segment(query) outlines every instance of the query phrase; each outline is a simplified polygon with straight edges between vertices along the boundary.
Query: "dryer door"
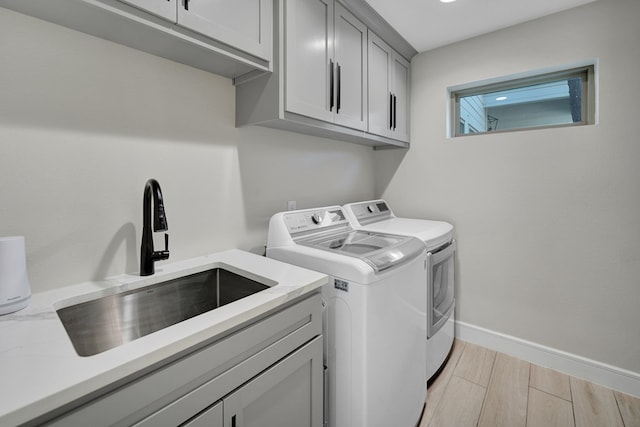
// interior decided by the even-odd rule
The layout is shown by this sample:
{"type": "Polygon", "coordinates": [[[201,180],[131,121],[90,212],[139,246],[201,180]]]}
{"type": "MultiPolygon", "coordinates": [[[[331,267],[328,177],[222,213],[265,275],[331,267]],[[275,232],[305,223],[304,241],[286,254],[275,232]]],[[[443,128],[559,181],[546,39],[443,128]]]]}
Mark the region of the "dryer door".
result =
{"type": "Polygon", "coordinates": [[[451,244],[436,252],[430,252],[427,254],[428,266],[428,308],[429,312],[428,319],[428,338],[434,335],[442,326],[446,322],[448,313],[454,304],[454,258],[456,247],[456,243],[454,239],[451,244]]]}

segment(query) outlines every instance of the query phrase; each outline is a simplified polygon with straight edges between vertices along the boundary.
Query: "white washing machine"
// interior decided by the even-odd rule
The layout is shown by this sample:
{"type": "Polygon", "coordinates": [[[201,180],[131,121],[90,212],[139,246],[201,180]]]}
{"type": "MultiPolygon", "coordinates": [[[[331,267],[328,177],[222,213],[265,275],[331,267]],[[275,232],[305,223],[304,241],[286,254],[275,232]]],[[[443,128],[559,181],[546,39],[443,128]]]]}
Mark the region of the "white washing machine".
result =
{"type": "Polygon", "coordinates": [[[325,323],[323,331],[325,348],[325,422],[331,427],[366,427],[415,426],[419,421],[426,397],[425,367],[426,344],[422,338],[426,333],[425,317],[427,296],[422,278],[425,274],[426,258],[423,241],[412,237],[353,230],[340,206],[277,213],[270,220],[266,256],[330,275],[330,282],[321,289],[325,303],[325,323]]]}
{"type": "Polygon", "coordinates": [[[428,264],[426,281],[428,298],[426,318],[427,326],[427,381],[439,370],[446,359],[451,349],[454,338],[454,315],[455,309],[454,286],[454,259],[456,247],[456,243],[453,237],[453,226],[447,222],[396,217],[385,200],[373,200],[348,204],[343,207],[348,218],[354,228],[368,231],[413,236],[423,241],[426,245],[428,264]]]}

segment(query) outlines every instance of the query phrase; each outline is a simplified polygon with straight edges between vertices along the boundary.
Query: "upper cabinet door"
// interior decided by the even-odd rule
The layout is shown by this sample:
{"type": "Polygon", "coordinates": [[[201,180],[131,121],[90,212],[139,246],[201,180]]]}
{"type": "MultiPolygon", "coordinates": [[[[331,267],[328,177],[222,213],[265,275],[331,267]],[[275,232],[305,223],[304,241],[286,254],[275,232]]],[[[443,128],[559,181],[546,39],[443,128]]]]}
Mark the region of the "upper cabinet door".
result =
{"type": "Polygon", "coordinates": [[[334,0],[286,0],[284,4],[285,28],[285,54],[286,110],[294,113],[360,130],[366,130],[367,122],[366,109],[367,89],[366,80],[367,52],[366,45],[367,29],[365,25],[334,0]]]}
{"type": "Polygon", "coordinates": [[[376,35],[369,30],[368,39],[368,56],[369,66],[368,71],[369,81],[368,128],[370,133],[391,138],[405,142],[409,142],[409,121],[410,111],[409,98],[410,64],[376,35]]]}
{"type": "Polygon", "coordinates": [[[329,122],[333,121],[333,112],[336,107],[335,90],[333,46],[333,27],[334,5],[333,0],[284,0],[285,50],[284,54],[286,87],[285,94],[285,109],[291,112],[329,122]]]}
{"type": "Polygon", "coordinates": [[[335,54],[335,96],[336,100],[335,117],[335,123],[361,130],[367,130],[367,77],[366,73],[367,67],[367,27],[338,3],[335,3],[335,36],[334,40],[335,54]]]}
{"type": "Polygon", "coordinates": [[[177,4],[178,0],[119,0],[123,2],[168,20],[175,23],[177,18],[177,4]]]}
{"type": "Polygon", "coordinates": [[[392,114],[393,102],[391,86],[391,70],[392,56],[391,49],[379,38],[373,33],[369,31],[368,48],[368,80],[369,86],[368,103],[369,132],[382,136],[393,137],[392,124],[392,114]]]}
{"type": "MultiPolygon", "coordinates": [[[[266,60],[270,60],[272,48],[272,30],[273,4],[271,0],[178,0],[179,4],[177,8],[177,21],[178,25],[199,33],[266,60]]],[[[154,0],[134,0],[149,2],[154,0]]]]}
{"type": "Polygon", "coordinates": [[[410,63],[395,53],[392,63],[392,85],[394,96],[394,124],[393,129],[395,134],[393,138],[405,141],[409,141],[410,105],[410,92],[409,88],[410,82],[410,63]]]}

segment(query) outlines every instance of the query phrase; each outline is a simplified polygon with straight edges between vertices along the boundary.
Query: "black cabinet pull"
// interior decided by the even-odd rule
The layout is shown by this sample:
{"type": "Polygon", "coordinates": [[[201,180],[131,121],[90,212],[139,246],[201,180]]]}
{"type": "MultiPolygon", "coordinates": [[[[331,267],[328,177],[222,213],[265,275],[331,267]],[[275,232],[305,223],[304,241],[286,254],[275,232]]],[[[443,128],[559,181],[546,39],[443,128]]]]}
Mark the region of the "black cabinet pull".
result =
{"type": "Polygon", "coordinates": [[[189,9],[189,0],[184,0],[184,9],[188,11],[189,9]]]}
{"type": "Polygon", "coordinates": [[[334,106],[334,64],[332,60],[330,60],[330,110],[331,112],[334,106]]]}
{"type": "Polygon", "coordinates": [[[341,67],[338,62],[337,64],[336,62],[337,68],[337,109],[336,111],[338,114],[341,107],[341,67]]]}
{"type": "Polygon", "coordinates": [[[390,91],[389,94],[389,129],[393,129],[393,95],[390,91]]]}
{"type": "Polygon", "coordinates": [[[236,415],[233,415],[231,419],[231,427],[237,427],[236,419],[236,415]]]}
{"type": "Polygon", "coordinates": [[[394,111],[393,118],[393,130],[396,130],[397,118],[397,99],[396,95],[393,95],[393,113],[394,111]]]}

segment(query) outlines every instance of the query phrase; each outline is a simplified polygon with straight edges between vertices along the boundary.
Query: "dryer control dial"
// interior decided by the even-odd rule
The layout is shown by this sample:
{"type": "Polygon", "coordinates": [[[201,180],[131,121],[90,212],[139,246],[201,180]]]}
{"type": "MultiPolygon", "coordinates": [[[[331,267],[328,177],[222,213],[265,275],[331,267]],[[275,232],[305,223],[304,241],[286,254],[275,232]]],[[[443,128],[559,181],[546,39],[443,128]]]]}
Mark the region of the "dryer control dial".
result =
{"type": "Polygon", "coordinates": [[[322,216],[318,213],[314,213],[311,217],[313,223],[316,224],[320,224],[322,221],[322,216]]]}
{"type": "Polygon", "coordinates": [[[372,205],[368,205],[367,208],[368,212],[373,213],[376,211],[375,206],[371,204],[372,205]]]}

